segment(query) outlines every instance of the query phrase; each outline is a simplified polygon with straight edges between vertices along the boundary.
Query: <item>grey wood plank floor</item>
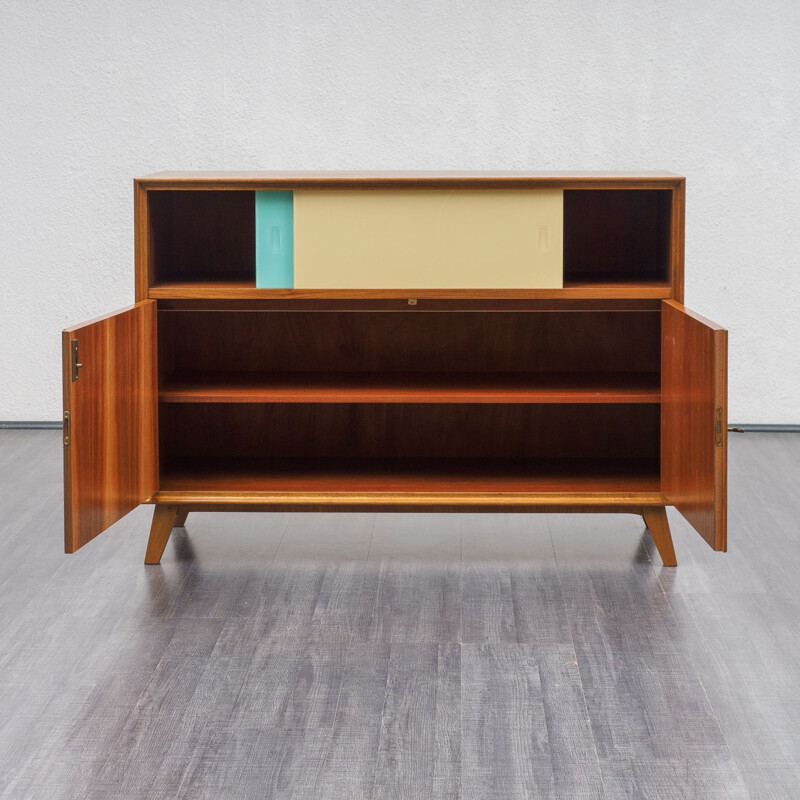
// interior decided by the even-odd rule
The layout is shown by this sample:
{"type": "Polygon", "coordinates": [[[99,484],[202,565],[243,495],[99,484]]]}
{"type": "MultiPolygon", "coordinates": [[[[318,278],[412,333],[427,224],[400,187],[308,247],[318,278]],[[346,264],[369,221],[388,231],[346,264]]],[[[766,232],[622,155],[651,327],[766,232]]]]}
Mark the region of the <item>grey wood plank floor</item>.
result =
{"type": "Polygon", "coordinates": [[[151,510],[143,506],[73,557],[62,553],[61,446],[56,431],[0,431],[0,798],[10,798],[540,798],[620,798],[796,800],[800,795],[800,528],[800,435],[749,433],[730,437],[730,553],[716,555],[670,510],[680,567],[664,570],[641,520],[632,516],[566,515],[195,514],[171,539],[161,566],[142,566],[151,510]]]}

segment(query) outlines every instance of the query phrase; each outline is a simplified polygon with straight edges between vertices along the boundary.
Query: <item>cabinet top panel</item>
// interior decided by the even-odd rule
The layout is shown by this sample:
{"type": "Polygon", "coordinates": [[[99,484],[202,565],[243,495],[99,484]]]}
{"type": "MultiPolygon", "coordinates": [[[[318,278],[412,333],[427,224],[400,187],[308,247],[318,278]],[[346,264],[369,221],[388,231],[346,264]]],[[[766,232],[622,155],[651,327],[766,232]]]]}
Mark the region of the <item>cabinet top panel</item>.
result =
{"type": "Polygon", "coordinates": [[[572,172],[560,171],[538,172],[512,171],[507,172],[485,171],[252,171],[246,172],[224,171],[165,171],[135,179],[138,185],[147,189],[202,189],[317,188],[341,188],[348,187],[371,188],[407,187],[490,188],[556,187],[573,188],[671,188],[683,182],[684,177],[666,172],[572,172]]]}

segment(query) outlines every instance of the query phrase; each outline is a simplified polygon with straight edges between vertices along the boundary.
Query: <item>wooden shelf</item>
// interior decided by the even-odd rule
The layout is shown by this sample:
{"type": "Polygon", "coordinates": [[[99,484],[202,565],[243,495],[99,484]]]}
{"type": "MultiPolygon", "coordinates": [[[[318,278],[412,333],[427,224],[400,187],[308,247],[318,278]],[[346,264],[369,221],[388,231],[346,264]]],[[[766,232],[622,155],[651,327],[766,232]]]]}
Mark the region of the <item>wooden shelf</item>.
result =
{"type": "Polygon", "coordinates": [[[618,502],[631,503],[630,495],[660,495],[659,462],[654,459],[418,459],[366,458],[360,459],[328,458],[238,459],[189,458],[164,461],[161,468],[160,490],[155,499],[160,502],[181,493],[209,493],[208,498],[235,500],[237,494],[278,493],[292,503],[292,494],[310,497],[315,494],[340,495],[340,502],[368,502],[370,493],[410,495],[417,504],[436,495],[454,494],[489,504],[496,503],[504,494],[515,495],[517,503],[538,494],[559,493],[564,502],[570,502],[572,495],[619,493],[618,502]]]}
{"type": "Polygon", "coordinates": [[[151,299],[393,299],[519,299],[666,299],[671,298],[671,287],[668,282],[660,281],[628,282],[571,282],[561,289],[487,289],[465,290],[363,289],[353,290],[273,289],[256,288],[253,282],[245,281],[223,281],[201,282],[175,281],[171,282],[160,282],[149,287],[147,296],[151,299]]]}
{"type": "Polygon", "coordinates": [[[504,403],[660,403],[660,379],[657,373],[408,373],[332,372],[184,372],[172,375],[163,384],[159,392],[159,401],[171,403],[504,403]]]}

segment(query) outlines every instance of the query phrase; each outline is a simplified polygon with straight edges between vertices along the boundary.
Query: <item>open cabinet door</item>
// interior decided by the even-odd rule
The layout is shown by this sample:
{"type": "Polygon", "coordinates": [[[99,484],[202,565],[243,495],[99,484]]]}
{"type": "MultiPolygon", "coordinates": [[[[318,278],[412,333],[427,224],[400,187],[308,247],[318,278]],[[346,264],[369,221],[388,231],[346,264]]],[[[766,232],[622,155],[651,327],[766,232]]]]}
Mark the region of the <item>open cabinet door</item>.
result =
{"type": "Polygon", "coordinates": [[[673,301],[662,301],[662,404],[661,467],[663,493],[714,550],[726,551],[727,415],[727,331],[673,301]]]}
{"type": "Polygon", "coordinates": [[[157,488],[157,394],[155,360],[155,301],[151,300],[65,330],[62,337],[64,421],[65,549],[67,553],[76,551],[153,494],[157,488]]]}

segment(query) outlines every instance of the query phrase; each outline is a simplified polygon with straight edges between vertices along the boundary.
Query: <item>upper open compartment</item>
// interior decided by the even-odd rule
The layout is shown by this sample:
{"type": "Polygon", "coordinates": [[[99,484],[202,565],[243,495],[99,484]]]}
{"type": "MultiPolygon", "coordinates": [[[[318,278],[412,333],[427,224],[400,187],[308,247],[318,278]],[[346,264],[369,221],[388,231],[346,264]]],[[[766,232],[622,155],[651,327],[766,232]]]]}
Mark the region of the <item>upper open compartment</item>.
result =
{"type": "Polygon", "coordinates": [[[232,177],[221,189],[191,183],[148,184],[143,192],[144,224],[139,241],[141,296],[168,299],[378,298],[605,299],[680,299],[682,266],[682,184],[679,180],[624,178],[611,181],[570,177],[557,180],[521,179],[508,188],[501,182],[478,177],[466,187],[443,180],[420,186],[381,185],[379,179],[344,181],[325,188],[314,177],[266,184],[232,177]],[[258,203],[266,197],[282,198],[281,203],[258,203]]]}
{"type": "Polygon", "coordinates": [[[672,192],[668,190],[628,189],[622,190],[565,190],[564,195],[564,287],[590,284],[625,283],[667,283],[669,279],[672,192]]]}
{"type": "Polygon", "coordinates": [[[149,245],[149,273],[151,286],[170,285],[194,285],[255,287],[255,240],[254,191],[170,191],[148,191],[149,245]]]}

